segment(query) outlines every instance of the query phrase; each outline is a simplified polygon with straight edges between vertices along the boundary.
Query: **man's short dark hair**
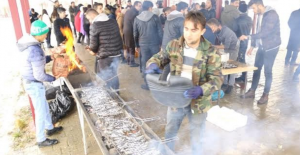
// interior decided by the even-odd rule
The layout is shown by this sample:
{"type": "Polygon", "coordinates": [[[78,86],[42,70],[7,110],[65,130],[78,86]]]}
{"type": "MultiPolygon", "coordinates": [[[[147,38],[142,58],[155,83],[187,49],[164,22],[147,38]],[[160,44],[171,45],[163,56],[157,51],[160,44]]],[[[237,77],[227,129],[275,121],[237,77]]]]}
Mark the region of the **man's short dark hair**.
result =
{"type": "Polygon", "coordinates": [[[62,7],[58,7],[57,10],[58,13],[66,12],[66,9],[62,7]]]}
{"type": "Polygon", "coordinates": [[[171,9],[171,7],[167,7],[163,9],[164,14],[166,11],[170,11],[171,9]]]}
{"type": "MultiPolygon", "coordinates": [[[[140,3],[142,2],[139,1],[135,1],[134,4],[134,6],[136,6],[140,3]]],[[[130,2],[131,2],[131,1],[130,0],[130,2]]]]}
{"type": "Polygon", "coordinates": [[[144,1],[142,5],[142,9],[145,11],[150,9],[149,8],[153,7],[153,3],[150,1],[144,1]]]}
{"type": "Polygon", "coordinates": [[[31,11],[34,12],[35,11],[34,8],[31,8],[31,11]]]}
{"type": "Polygon", "coordinates": [[[91,14],[98,15],[99,13],[94,9],[88,9],[85,13],[86,15],[91,14]]]}
{"type": "Polygon", "coordinates": [[[194,23],[194,27],[197,28],[197,25],[201,25],[202,29],[205,28],[206,22],[205,16],[200,12],[198,11],[191,11],[186,15],[185,20],[186,21],[192,21],[194,23]]]}
{"type": "Polygon", "coordinates": [[[200,6],[201,8],[205,8],[205,4],[206,6],[205,2],[202,2],[200,6]]]}
{"type": "Polygon", "coordinates": [[[264,6],[263,0],[252,0],[248,3],[248,7],[250,7],[254,4],[263,5],[264,6]]]}
{"type": "Polygon", "coordinates": [[[93,6],[94,9],[97,9],[99,7],[97,6],[102,6],[103,8],[103,4],[101,3],[95,3],[93,6]]]}
{"type": "Polygon", "coordinates": [[[207,25],[211,25],[220,26],[221,25],[219,21],[215,18],[210,19],[208,22],[207,20],[207,25]]]}
{"type": "Polygon", "coordinates": [[[158,8],[163,8],[162,1],[157,1],[156,3],[158,6],[158,8]]]}
{"type": "Polygon", "coordinates": [[[235,3],[233,2],[238,1],[240,0],[231,0],[231,3],[235,3]]]}
{"type": "Polygon", "coordinates": [[[188,4],[185,2],[179,2],[176,6],[176,10],[180,12],[182,10],[186,10],[184,9],[188,8],[188,4]]]}
{"type": "Polygon", "coordinates": [[[71,4],[75,4],[74,0],[73,2],[72,0],[71,4]]]}
{"type": "Polygon", "coordinates": [[[83,7],[83,11],[85,14],[88,9],[87,7],[83,7]]]}
{"type": "Polygon", "coordinates": [[[248,5],[244,2],[246,1],[241,1],[239,7],[239,11],[243,13],[246,13],[248,9],[248,5]]]}

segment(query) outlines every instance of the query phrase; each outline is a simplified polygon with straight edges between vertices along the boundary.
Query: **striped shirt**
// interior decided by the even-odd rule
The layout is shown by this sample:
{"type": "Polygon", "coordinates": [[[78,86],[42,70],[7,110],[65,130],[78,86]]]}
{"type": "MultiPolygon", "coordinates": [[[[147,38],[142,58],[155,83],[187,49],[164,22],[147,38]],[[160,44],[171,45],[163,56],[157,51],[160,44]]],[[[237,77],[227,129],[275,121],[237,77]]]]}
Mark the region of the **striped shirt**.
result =
{"type": "Polygon", "coordinates": [[[181,77],[184,77],[189,79],[192,80],[192,72],[193,64],[198,52],[196,49],[192,48],[191,48],[186,45],[184,49],[183,64],[182,68],[181,77]]]}

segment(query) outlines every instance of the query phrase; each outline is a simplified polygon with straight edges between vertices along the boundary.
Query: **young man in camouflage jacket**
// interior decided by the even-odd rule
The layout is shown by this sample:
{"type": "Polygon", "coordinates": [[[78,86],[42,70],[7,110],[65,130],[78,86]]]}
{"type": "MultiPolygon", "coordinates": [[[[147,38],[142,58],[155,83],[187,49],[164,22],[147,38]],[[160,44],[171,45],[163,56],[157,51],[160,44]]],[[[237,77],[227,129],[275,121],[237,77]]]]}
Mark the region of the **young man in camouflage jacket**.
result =
{"type": "MultiPolygon", "coordinates": [[[[161,68],[170,63],[170,75],[185,77],[193,81],[194,87],[186,91],[183,95],[184,97],[193,99],[190,105],[184,108],[180,108],[168,107],[167,117],[167,121],[165,137],[167,139],[175,137],[185,116],[189,117],[192,150],[194,155],[202,154],[201,136],[205,127],[206,112],[211,108],[211,95],[214,91],[219,90],[223,81],[221,70],[221,59],[212,46],[209,41],[203,38],[206,23],[205,18],[201,13],[192,11],[187,14],[184,24],[184,35],[178,39],[172,41],[167,45],[166,49],[155,55],[147,62],[147,69],[146,73],[159,73],[161,68]]],[[[174,150],[174,142],[167,143],[170,149],[174,150]]]]}

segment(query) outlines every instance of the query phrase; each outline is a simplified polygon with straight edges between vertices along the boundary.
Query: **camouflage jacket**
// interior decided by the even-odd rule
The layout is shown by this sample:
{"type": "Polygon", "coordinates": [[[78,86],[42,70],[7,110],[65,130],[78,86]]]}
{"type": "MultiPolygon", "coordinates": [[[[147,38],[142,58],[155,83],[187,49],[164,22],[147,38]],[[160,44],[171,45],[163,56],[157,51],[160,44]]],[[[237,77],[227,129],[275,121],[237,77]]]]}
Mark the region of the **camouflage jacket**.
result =
{"type": "MultiPolygon", "coordinates": [[[[203,90],[203,96],[200,96],[196,99],[191,101],[191,108],[193,113],[203,113],[208,111],[212,107],[211,95],[214,91],[219,90],[223,82],[222,74],[221,69],[221,57],[216,52],[216,51],[207,40],[201,37],[201,41],[199,46],[197,49],[198,52],[193,64],[192,79],[194,86],[201,86],[203,90]]],[[[170,71],[171,75],[181,76],[181,74],[183,63],[184,42],[184,38],[180,37],[178,40],[174,40],[170,42],[167,46],[165,51],[163,50],[156,54],[147,62],[147,67],[152,63],[156,63],[161,69],[170,62],[170,71]]]]}

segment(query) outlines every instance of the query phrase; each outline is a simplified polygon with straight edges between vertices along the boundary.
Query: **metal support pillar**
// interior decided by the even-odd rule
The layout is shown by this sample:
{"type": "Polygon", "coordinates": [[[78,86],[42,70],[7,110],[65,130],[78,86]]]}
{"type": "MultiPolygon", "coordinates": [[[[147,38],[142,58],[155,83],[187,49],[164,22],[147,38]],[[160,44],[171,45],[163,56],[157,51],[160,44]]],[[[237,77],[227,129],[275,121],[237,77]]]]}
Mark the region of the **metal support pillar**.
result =
{"type": "Polygon", "coordinates": [[[87,155],[87,145],[86,138],[85,129],[84,122],[83,109],[79,108],[78,104],[77,104],[79,119],[81,128],[83,136],[83,137],[82,141],[83,139],[84,149],[85,155],[87,155]]]}
{"type": "Polygon", "coordinates": [[[14,27],[15,34],[16,38],[16,40],[20,39],[23,35],[21,26],[19,14],[17,6],[16,0],[8,0],[8,2],[11,14],[12,20],[14,27]]]}
{"type": "MultiPolygon", "coordinates": [[[[25,29],[26,33],[30,33],[30,29],[31,25],[29,16],[28,12],[30,8],[28,0],[20,0],[22,8],[23,18],[25,26],[25,29]]],[[[24,31],[23,33],[25,33],[24,31]]]]}
{"type": "Polygon", "coordinates": [[[222,10],[222,0],[216,0],[216,18],[219,19],[220,19],[222,10]]]}

